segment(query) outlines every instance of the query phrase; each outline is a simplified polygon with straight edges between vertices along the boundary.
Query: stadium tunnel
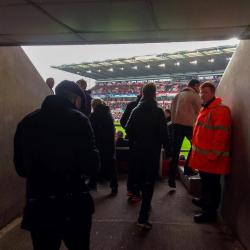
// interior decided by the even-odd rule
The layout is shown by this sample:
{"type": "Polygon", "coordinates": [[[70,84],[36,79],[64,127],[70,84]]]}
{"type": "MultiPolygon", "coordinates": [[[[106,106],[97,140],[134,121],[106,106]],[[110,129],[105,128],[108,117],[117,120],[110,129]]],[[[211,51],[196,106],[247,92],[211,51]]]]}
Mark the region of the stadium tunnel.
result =
{"type": "MultiPolygon", "coordinates": [[[[231,174],[222,178],[223,186],[222,199],[220,211],[224,224],[208,226],[186,224],[181,227],[175,227],[176,221],[172,220],[166,227],[160,227],[165,218],[157,217],[157,226],[146,236],[138,231],[134,231],[134,223],[127,227],[129,234],[116,235],[116,239],[109,239],[114,245],[105,240],[102,245],[95,246],[93,249],[122,249],[127,237],[133,237],[137,233],[140,241],[130,247],[140,247],[147,238],[147,248],[143,245],[144,249],[150,249],[154,248],[163,249],[167,243],[160,244],[157,239],[163,242],[168,241],[168,247],[175,249],[209,249],[232,249],[228,238],[222,234],[228,226],[246,249],[250,249],[250,197],[248,193],[250,186],[250,156],[249,152],[250,144],[250,132],[249,128],[250,118],[249,108],[250,104],[250,90],[249,86],[250,72],[250,40],[250,2],[231,0],[226,2],[221,0],[201,2],[197,0],[185,1],[161,1],[155,0],[123,1],[83,1],[13,0],[1,0],[0,5],[0,96],[1,103],[0,108],[1,119],[0,128],[0,203],[0,249],[31,249],[31,243],[27,239],[22,247],[24,234],[20,234],[17,223],[23,210],[25,198],[25,180],[17,176],[13,163],[13,139],[17,124],[27,114],[40,107],[45,97],[52,93],[19,45],[59,45],[82,44],[143,43],[222,40],[236,37],[241,40],[224,73],[216,93],[231,110],[233,122],[231,142],[231,174]],[[110,244],[109,248],[105,248],[105,243],[110,244]],[[208,10],[208,16],[203,14],[208,10]],[[165,239],[166,234],[170,239],[165,239]]],[[[112,207],[112,201],[104,203],[105,198],[98,196],[98,206],[104,206],[106,211],[97,210],[96,222],[105,223],[105,216],[109,219],[111,227],[128,224],[116,220],[108,212],[112,207]]],[[[169,208],[164,207],[168,213],[173,213],[181,221],[185,212],[183,206],[189,207],[187,201],[179,204],[179,211],[175,213],[169,208]]],[[[92,232],[97,237],[99,232],[98,227],[94,225],[92,232]]],[[[183,196],[176,195],[176,200],[169,202],[181,202],[183,196]]],[[[131,209],[129,214],[124,220],[130,220],[134,213],[131,209]]],[[[185,190],[180,185],[178,193],[185,194],[185,190]]],[[[107,231],[111,229],[103,224],[102,230],[107,231]]],[[[165,198],[156,196],[159,202],[165,198]]],[[[234,249],[241,248],[235,242],[234,249]]],[[[168,197],[173,197],[173,193],[168,193],[168,197]]],[[[116,204],[124,204],[120,199],[116,204]]],[[[159,187],[164,190],[166,184],[159,187]]],[[[120,212],[125,209],[121,205],[120,212]]]]}

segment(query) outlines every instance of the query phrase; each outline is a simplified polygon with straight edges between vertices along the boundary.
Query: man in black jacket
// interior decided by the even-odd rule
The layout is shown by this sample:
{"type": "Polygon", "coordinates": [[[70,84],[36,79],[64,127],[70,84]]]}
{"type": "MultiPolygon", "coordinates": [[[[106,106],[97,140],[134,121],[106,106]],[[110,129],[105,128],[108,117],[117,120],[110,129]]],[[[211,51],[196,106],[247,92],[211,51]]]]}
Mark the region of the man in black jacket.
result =
{"type": "MultiPolygon", "coordinates": [[[[133,194],[134,183],[135,173],[135,154],[133,142],[129,141],[129,148],[130,162],[128,178],[127,183],[127,196],[133,196],[133,198],[131,198],[135,200],[139,198],[138,197],[134,197],[133,194]]],[[[121,126],[125,129],[127,122],[133,110],[138,104],[141,99],[142,95],[142,90],[143,86],[141,86],[139,95],[137,96],[137,100],[129,103],[126,108],[124,113],[120,120],[121,126]]]]}
{"type": "MultiPolygon", "coordinates": [[[[94,130],[96,146],[99,151],[101,164],[100,169],[99,176],[105,176],[106,172],[108,172],[110,183],[111,190],[112,194],[117,194],[118,190],[118,184],[117,173],[115,165],[115,157],[114,159],[115,151],[115,137],[114,122],[108,106],[104,105],[102,99],[98,98],[94,98],[92,101],[92,106],[94,110],[89,119],[91,123],[93,130],[94,130]]],[[[93,176],[89,181],[88,186],[91,189],[96,189],[97,185],[97,176],[93,176]]]]}
{"type": "Polygon", "coordinates": [[[59,249],[61,244],[61,240],[64,240],[66,246],[70,249],[89,249],[89,239],[94,207],[93,200],[85,184],[84,174],[94,175],[98,171],[99,161],[98,151],[95,146],[94,134],[88,118],[78,111],[81,105],[81,100],[84,99],[84,94],[76,83],[68,81],[63,81],[55,89],[56,95],[46,97],[41,108],[26,116],[18,125],[14,140],[14,162],[17,174],[26,179],[26,203],[21,228],[30,231],[35,250],[46,249],[59,249]]]}
{"type": "Polygon", "coordinates": [[[167,126],[163,110],[159,107],[156,101],[156,85],[153,83],[146,83],[143,88],[143,96],[138,105],[132,112],[130,117],[126,126],[126,131],[129,136],[129,138],[133,143],[135,148],[136,162],[136,169],[134,195],[139,194],[140,190],[142,191],[142,204],[137,225],[146,228],[152,228],[152,223],[148,221],[148,216],[151,210],[151,202],[153,194],[156,175],[159,169],[159,163],[162,144],[169,161],[172,154],[167,130],[167,126]]]}
{"type": "Polygon", "coordinates": [[[129,141],[128,139],[124,139],[123,137],[124,135],[122,130],[118,130],[117,132],[116,130],[116,136],[117,138],[116,143],[116,147],[129,147],[129,141]]]}
{"type": "Polygon", "coordinates": [[[82,90],[85,94],[86,100],[84,103],[83,100],[81,106],[79,110],[88,117],[90,117],[91,113],[91,102],[92,98],[90,94],[91,92],[90,90],[90,92],[86,90],[87,86],[87,84],[86,80],[82,79],[81,79],[77,81],[77,83],[82,90]]]}

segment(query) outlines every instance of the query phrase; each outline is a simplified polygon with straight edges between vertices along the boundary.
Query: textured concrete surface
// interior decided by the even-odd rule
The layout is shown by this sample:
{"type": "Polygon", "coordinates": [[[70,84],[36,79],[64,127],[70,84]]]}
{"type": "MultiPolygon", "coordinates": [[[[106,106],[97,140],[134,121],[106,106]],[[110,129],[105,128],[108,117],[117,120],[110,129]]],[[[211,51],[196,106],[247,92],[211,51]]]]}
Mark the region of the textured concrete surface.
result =
{"type": "MultiPolygon", "coordinates": [[[[126,190],[126,176],[120,176],[120,183],[118,195],[114,197],[110,195],[110,189],[108,183],[99,186],[99,191],[91,191],[95,202],[96,211],[93,217],[93,224],[91,234],[91,250],[115,250],[119,249],[124,250],[136,249],[149,250],[155,249],[160,250],[165,250],[169,249],[173,250],[194,250],[198,249],[207,250],[225,250],[242,249],[230,232],[226,232],[225,227],[222,223],[217,222],[206,224],[196,224],[193,220],[193,216],[201,211],[193,205],[191,201],[192,197],[180,181],[177,181],[177,186],[176,190],[171,190],[167,185],[166,181],[157,182],[152,203],[153,210],[150,217],[154,227],[150,230],[145,230],[136,226],[141,202],[134,203],[127,201],[126,190]]],[[[32,245],[29,232],[19,229],[18,225],[7,233],[0,240],[0,249],[17,250],[32,250],[32,245]]],[[[67,250],[62,243],[61,250],[67,250]]]]}
{"type": "Polygon", "coordinates": [[[250,198],[249,194],[250,184],[250,156],[249,152],[250,146],[250,131],[249,127],[250,119],[250,114],[249,110],[250,104],[250,59],[250,41],[241,41],[223,76],[216,93],[217,96],[221,97],[224,104],[230,106],[233,122],[231,144],[231,174],[222,179],[225,185],[223,194],[222,213],[223,218],[233,231],[236,233],[247,249],[250,249],[250,232],[249,228],[250,222],[250,198]]]}
{"type": "Polygon", "coordinates": [[[21,119],[29,113],[40,107],[42,102],[46,96],[52,93],[26,55],[20,47],[0,47],[0,114],[1,118],[0,127],[0,202],[0,228],[1,228],[22,213],[25,195],[25,180],[17,176],[13,163],[13,139],[17,124],[21,119]]]}

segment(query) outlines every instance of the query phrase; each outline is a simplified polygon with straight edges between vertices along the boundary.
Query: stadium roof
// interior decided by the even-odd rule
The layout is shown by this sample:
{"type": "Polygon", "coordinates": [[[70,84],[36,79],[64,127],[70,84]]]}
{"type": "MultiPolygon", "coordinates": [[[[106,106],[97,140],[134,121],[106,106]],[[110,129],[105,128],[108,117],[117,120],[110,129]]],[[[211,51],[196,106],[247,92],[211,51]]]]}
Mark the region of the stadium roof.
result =
{"type": "Polygon", "coordinates": [[[250,39],[250,1],[246,0],[207,0],[203,1],[199,0],[171,0],[167,1],[159,0],[0,0],[0,45],[5,46],[15,45],[90,44],[131,43],[197,41],[226,40],[235,37],[239,39],[250,39]]]}
{"type": "Polygon", "coordinates": [[[113,81],[133,79],[156,78],[173,77],[177,76],[192,75],[192,76],[206,74],[222,74],[226,68],[229,61],[237,46],[222,46],[203,49],[197,51],[185,51],[174,53],[167,53],[156,55],[152,55],[129,58],[121,58],[113,60],[99,61],[84,63],[55,66],[51,66],[53,68],[87,77],[101,81],[113,81]]]}

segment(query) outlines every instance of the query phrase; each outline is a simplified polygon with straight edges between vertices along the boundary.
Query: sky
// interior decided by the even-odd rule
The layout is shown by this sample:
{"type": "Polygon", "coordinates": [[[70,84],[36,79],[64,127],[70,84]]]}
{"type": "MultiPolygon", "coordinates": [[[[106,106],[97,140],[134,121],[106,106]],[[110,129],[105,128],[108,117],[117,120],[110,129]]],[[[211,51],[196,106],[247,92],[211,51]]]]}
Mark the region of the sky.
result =
{"type": "Polygon", "coordinates": [[[55,86],[62,81],[68,79],[66,80],[76,81],[82,78],[87,79],[88,84],[88,88],[92,87],[95,81],[92,79],[78,75],[51,68],[51,66],[58,66],[64,64],[69,64],[86,62],[101,61],[109,59],[113,59],[147,55],[166,53],[172,53],[187,50],[194,51],[203,48],[215,47],[225,45],[231,45],[240,43],[237,39],[229,39],[231,40],[217,41],[195,42],[163,43],[127,44],[89,45],[79,45],[57,46],[22,46],[23,49],[38,71],[44,80],[52,76],[55,80],[55,86]]]}

